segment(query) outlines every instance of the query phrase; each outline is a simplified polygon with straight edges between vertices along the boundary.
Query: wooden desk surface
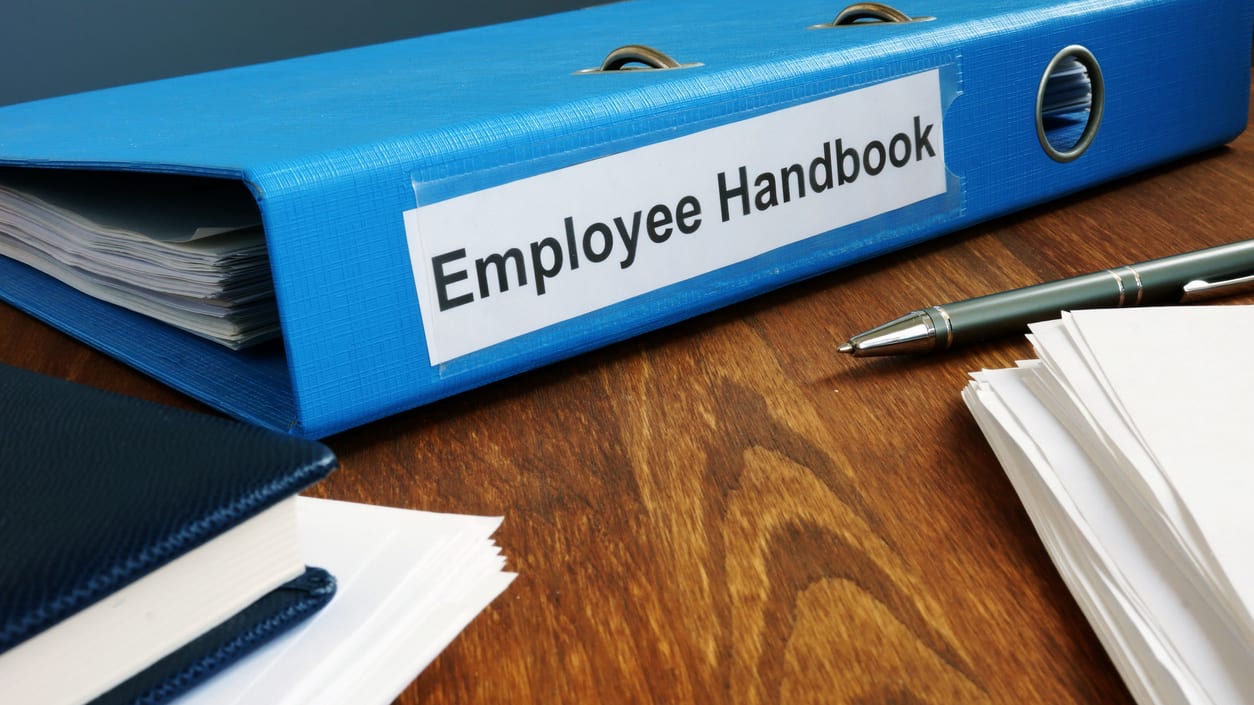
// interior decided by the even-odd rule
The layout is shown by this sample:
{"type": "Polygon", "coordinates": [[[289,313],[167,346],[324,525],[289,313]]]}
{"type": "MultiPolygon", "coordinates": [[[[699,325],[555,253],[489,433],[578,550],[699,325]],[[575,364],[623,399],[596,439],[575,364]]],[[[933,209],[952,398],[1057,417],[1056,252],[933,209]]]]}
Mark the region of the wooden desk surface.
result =
{"type": "MultiPolygon", "coordinates": [[[[498,539],[520,577],[404,693],[399,703],[956,703],[1131,703],[1128,693],[1054,569],[1007,480],[959,397],[969,370],[1010,365],[1031,353],[1019,337],[925,359],[854,360],[834,353],[847,335],[917,307],[1250,237],[1254,216],[1254,136],[1248,133],[1229,147],[826,276],[642,337],[328,439],[344,467],[312,492],[320,496],[431,510],[505,515],[498,539]]],[[[0,361],[178,406],[199,405],[1,304],[0,361]]]]}

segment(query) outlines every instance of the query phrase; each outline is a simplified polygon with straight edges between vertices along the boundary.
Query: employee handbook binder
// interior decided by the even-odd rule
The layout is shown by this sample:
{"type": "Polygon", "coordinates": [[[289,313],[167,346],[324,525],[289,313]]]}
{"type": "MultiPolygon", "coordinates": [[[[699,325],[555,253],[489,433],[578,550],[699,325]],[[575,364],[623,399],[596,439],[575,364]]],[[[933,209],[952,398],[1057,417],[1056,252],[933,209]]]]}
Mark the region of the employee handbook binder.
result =
{"type": "Polygon", "coordinates": [[[5,702],[53,705],[161,703],[189,689],[322,608],[335,592],[335,580],[323,569],[303,565],[296,522],[296,493],[334,469],[337,459],[321,444],[244,423],[165,407],[0,364],[0,617],[0,681],[5,702]]]}
{"type": "Polygon", "coordinates": [[[0,163],[18,169],[87,170],[102,178],[129,171],[235,181],[255,202],[272,276],[280,339],[236,351],[89,297],[13,260],[0,263],[0,293],[13,304],[231,415],[297,434],[319,437],[686,318],[812,276],[1229,141],[1244,129],[1248,109],[1251,2],[1174,0],[981,2],[964,0],[841,7],[811,0],[753,3],[742,0],[635,0],[523,21],[0,108],[0,163]]]}

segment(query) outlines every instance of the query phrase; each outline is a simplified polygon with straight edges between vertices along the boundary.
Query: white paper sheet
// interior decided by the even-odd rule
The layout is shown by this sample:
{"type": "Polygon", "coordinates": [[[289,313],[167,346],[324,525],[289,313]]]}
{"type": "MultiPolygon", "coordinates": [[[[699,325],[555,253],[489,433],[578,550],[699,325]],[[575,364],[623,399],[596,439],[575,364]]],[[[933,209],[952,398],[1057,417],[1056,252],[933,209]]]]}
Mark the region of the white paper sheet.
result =
{"type": "Polygon", "coordinates": [[[1254,577],[1249,550],[1241,550],[1254,531],[1254,397],[1254,367],[1249,364],[1254,336],[1254,306],[1212,306],[1084,311],[1067,314],[1062,320],[1033,326],[1032,341],[1041,360],[1021,363],[1018,369],[976,372],[963,397],[1008,473],[1050,555],[1139,703],[1254,703],[1254,630],[1248,625],[1254,577]]]}
{"type": "Polygon", "coordinates": [[[389,703],[516,577],[503,571],[504,561],[490,537],[502,520],[495,518],[431,513],[301,497],[297,503],[306,563],[327,569],[337,578],[338,591],[331,603],[298,627],[177,700],[180,705],[313,705],[339,703],[382,705],[389,703]]]}

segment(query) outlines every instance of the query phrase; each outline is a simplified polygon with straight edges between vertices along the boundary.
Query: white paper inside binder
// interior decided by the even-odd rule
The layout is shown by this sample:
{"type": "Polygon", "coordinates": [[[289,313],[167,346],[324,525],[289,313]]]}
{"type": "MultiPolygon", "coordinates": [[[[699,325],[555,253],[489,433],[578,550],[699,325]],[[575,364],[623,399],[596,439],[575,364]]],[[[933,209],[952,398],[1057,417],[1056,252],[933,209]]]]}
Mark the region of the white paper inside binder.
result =
{"type": "Polygon", "coordinates": [[[237,350],[279,335],[279,325],[265,241],[256,204],[242,183],[228,180],[170,175],[72,171],[56,169],[0,169],[0,255],[14,259],[90,296],[148,316],[237,350]]]}

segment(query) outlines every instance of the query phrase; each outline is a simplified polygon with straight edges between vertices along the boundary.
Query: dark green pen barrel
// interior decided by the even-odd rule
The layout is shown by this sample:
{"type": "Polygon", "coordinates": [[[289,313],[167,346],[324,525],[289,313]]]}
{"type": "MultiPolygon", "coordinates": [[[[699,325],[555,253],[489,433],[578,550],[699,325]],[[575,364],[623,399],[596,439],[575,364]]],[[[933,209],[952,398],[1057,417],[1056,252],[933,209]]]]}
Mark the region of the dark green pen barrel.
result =
{"type": "Polygon", "coordinates": [[[1142,305],[1152,305],[1176,303],[1181,300],[1184,284],[1195,279],[1216,282],[1238,276],[1251,274],[1254,261],[1254,240],[1247,240],[1133,265],[1140,278],[1145,291],[1142,305]]]}
{"type": "MultiPolygon", "coordinates": [[[[949,315],[953,328],[953,343],[972,342],[984,338],[1026,332],[1028,323],[1059,318],[1059,311],[1086,308],[1116,307],[1120,305],[1120,289],[1118,280],[1109,272],[1099,272],[1050,283],[1031,286],[927,309],[936,325],[938,338],[945,339],[946,324],[942,316],[938,315],[937,309],[944,309],[949,315]]],[[[1135,288],[1126,285],[1124,305],[1129,305],[1126,294],[1135,295],[1135,288]]]]}
{"type": "Polygon", "coordinates": [[[938,347],[943,348],[955,343],[968,342],[990,337],[1025,332],[1029,323],[1059,318],[1061,311],[1097,308],[1160,305],[1180,302],[1185,283],[1195,280],[1218,281],[1254,271],[1254,239],[1125,266],[926,309],[936,327],[938,347]]]}

